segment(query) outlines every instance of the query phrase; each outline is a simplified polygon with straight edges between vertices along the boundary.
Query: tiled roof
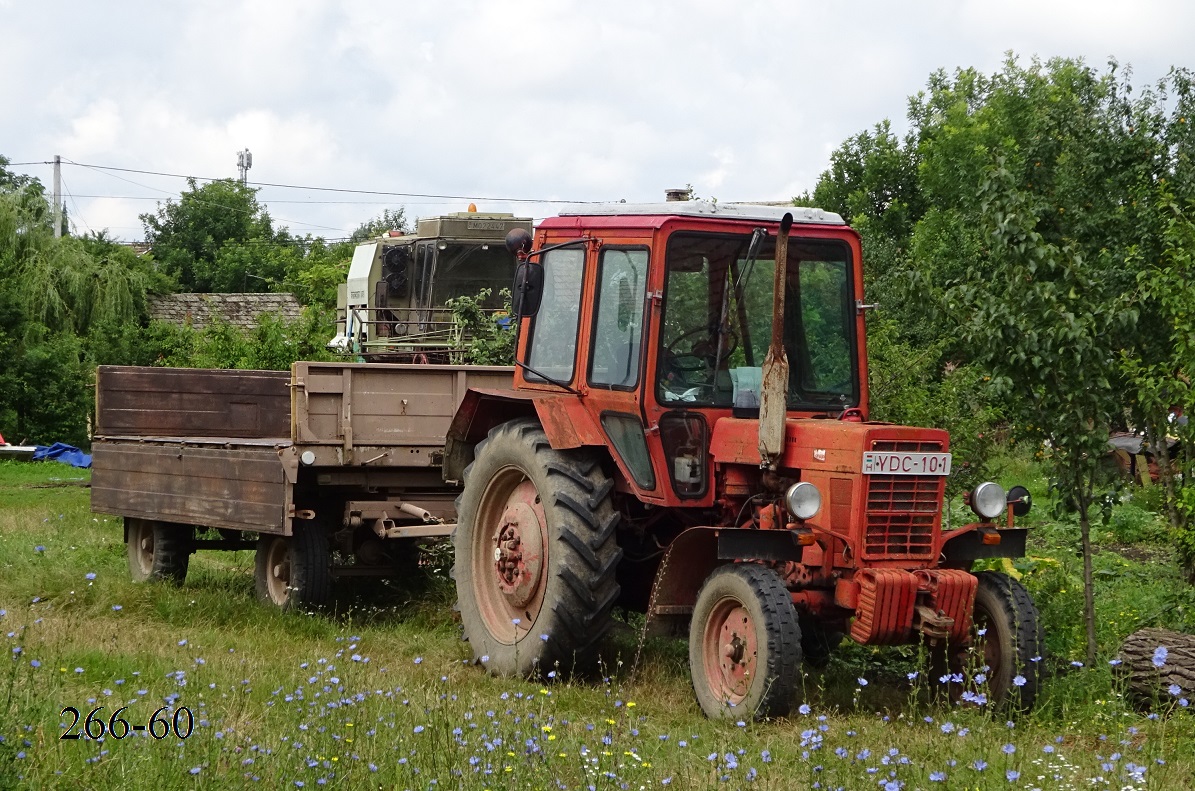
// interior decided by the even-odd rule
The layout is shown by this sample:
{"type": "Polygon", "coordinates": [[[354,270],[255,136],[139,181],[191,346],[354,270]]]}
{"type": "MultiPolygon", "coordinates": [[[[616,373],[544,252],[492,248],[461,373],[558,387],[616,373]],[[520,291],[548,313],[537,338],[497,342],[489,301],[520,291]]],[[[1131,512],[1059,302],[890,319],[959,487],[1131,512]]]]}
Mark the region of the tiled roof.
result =
{"type": "Polygon", "coordinates": [[[242,329],[250,329],[256,326],[263,314],[271,313],[289,321],[299,318],[303,308],[292,293],[182,293],[169,295],[152,295],[148,298],[150,318],[179,325],[189,325],[199,329],[205,328],[211,321],[213,315],[221,316],[231,324],[242,329]]]}

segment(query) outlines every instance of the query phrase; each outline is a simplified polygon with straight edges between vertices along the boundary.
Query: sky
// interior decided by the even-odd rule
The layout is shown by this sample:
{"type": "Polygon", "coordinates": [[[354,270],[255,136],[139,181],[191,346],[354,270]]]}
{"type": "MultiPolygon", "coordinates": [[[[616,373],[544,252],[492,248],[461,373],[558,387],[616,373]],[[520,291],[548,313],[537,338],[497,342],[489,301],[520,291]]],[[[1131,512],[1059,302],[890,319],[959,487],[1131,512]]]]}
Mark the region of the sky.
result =
{"type": "Polygon", "coordinates": [[[1133,68],[1133,85],[1153,83],[1174,66],[1195,67],[1195,4],[1186,0],[1006,0],[806,2],[802,0],[489,0],[195,0],[179,1],[0,0],[0,154],[50,187],[53,156],[61,155],[65,199],[76,233],[106,229],[116,240],[135,241],[145,237],[139,216],[185,190],[187,174],[201,180],[238,177],[237,152],[248,148],[254,160],[247,177],[276,222],[296,234],[341,239],[386,208],[403,207],[411,218],[476,208],[544,218],[569,201],[658,202],[667,188],[693,186],[697,195],[725,202],[785,200],[813,188],[834,150],[847,138],[888,118],[903,132],[907,103],[935,70],[973,67],[990,75],[1012,51],[1023,61],[1073,56],[1103,71],[1110,57],[1133,68]]]}

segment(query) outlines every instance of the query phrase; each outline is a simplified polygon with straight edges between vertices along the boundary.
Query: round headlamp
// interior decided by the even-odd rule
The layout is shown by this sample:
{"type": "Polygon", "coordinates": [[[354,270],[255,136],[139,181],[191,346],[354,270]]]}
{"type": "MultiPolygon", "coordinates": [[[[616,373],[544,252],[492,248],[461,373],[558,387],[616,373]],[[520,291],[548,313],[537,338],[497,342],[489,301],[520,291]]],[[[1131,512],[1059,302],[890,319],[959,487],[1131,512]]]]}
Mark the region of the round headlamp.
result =
{"type": "Polygon", "coordinates": [[[800,520],[808,520],[817,514],[821,506],[821,496],[816,486],[811,483],[802,481],[794,484],[786,492],[786,501],[789,513],[794,518],[800,520]]]}
{"type": "Polygon", "coordinates": [[[1003,514],[1007,506],[1007,495],[1001,486],[992,482],[985,482],[978,485],[972,492],[970,496],[970,506],[977,515],[986,519],[993,519],[1003,514]]]}

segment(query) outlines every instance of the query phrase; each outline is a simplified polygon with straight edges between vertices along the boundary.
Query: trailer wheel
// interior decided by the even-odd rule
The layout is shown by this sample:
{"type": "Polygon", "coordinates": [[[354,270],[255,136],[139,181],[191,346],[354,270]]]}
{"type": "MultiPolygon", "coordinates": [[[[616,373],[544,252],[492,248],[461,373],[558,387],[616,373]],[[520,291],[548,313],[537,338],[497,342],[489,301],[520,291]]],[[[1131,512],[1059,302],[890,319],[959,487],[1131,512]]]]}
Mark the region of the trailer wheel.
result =
{"type": "Polygon", "coordinates": [[[690,626],[689,648],[692,682],[699,704],[708,717],[758,718],[781,716],[788,714],[796,689],[798,671],[801,661],[801,637],[797,613],[782,579],[774,570],[755,564],[732,564],[719,567],[709,576],[698,594],[690,626]]]}
{"type": "Polygon", "coordinates": [[[949,646],[935,655],[935,683],[947,672],[955,677],[946,683],[952,703],[965,703],[986,699],[991,706],[1020,710],[1031,708],[1038,694],[1042,672],[1042,638],[1038,611],[1031,597],[1019,582],[1000,572],[979,572],[974,610],[971,643],[966,646],[949,646]],[[976,681],[979,674],[983,675],[983,681],[976,681]],[[963,683],[954,680],[961,676],[963,683]]]}
{"type": "Polygon", "coordinates": [[[492,673],[524,676],[554,670],[568,672],[591,657],[593,648],[610,626],[610,611],[620,591],[614,574],[622,553],[614,535],[618,519],[611,500],[613,484],[591,452],[552,450],[543,429],[532,419],[519,419],[496,426],[476,448],[475,461],[464,470],[464,490],[457,502],[458,524],[453,536],[455,559],[453,570],[464,637],[471,643],[475,658],[492,673]]]}
{"type": "Polygon", "coordinates": [[[258,543],[255,562],[255,579],[257,596],[262,601],[286,610],[318,606],[326,602],[330,596],[331,576],[329,548],[326,534],[317,526],[301,524],[295,526],[292,536],[263,536],[258,543]]]}
{"type": "Polygon", "coordinates": [[[128,562],[131,576],[134,582],[143,582],[153,579],[166,581],[179,586],[183,583],[187,573],[194,535],[193,527],[131,517],[125,517],[128,562]]]}

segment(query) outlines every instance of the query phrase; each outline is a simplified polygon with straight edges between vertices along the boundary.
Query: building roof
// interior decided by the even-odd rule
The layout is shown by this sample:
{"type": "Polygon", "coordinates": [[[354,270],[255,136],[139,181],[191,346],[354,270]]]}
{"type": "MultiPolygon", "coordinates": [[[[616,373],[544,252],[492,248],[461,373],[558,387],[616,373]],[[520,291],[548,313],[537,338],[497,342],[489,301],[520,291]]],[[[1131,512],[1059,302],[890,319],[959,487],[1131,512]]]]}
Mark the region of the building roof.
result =
{"type": "Polygon", "coordinates": [[[150,318],[182,326],[189,325],[197,329],[202,329],[212,322],[213,316],[218,316],[240,329],[251,329],[258,324],[263,314],[274,314],[285,320],[291,321],[301,317],[303,307],[292,293],[182,293],[168,295],[150,295],[148,301],[150,318]]]}

